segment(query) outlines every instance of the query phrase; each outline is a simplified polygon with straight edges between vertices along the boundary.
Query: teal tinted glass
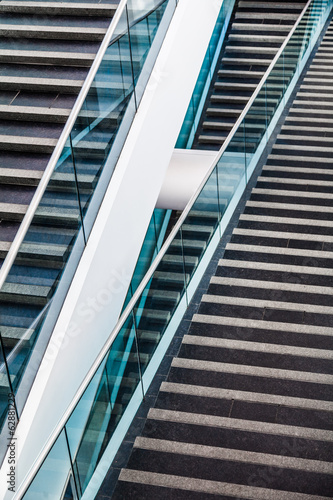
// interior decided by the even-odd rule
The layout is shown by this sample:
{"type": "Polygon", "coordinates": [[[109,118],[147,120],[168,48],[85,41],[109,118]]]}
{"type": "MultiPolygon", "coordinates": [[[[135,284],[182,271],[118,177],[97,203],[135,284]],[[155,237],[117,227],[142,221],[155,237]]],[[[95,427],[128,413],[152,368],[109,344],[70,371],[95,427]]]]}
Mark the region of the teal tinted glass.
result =
{"type": "Polygon", "coordinates": [[[84,393],[66,425],[75,479],[82,495],[93,474],[130,400],[140,381],[138,356],[133,321],[129,319],[118,334],[109,352],[84,393]]]}
{"type": "Polygon", "coordinates": [[[68,481],[71,468],[69,453],[65,433],[65,431],[63,430],[46,458],[42,466],[36,475],[27,492],[23,497],[24,500],[59,500],[62,496],[68,481]]]}

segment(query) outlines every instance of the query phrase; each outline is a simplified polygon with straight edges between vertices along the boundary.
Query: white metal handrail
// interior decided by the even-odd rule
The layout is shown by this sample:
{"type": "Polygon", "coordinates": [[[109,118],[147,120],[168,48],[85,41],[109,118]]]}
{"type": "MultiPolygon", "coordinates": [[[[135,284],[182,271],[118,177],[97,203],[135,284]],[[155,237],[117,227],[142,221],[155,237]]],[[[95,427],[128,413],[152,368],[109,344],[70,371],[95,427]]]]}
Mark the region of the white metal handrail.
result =
{"type": "Polygon", "coordinates": [[[212,165],[201,184],[188,203],[164,244],[128,304],[115,327],[85,377],[72,401],[64,414],[55,427],[39,456],[36,459],[17,492],[18,496],[15,495],[14,500],[23,496],[43,463],[56,440],[64,428],[67,422],[88,386],[103,360],[111,348],[114,341],[124,325],[145,288],[152,277],[174,238],[180,229],[201,191],[221,157],[233,138],[237,130],[257,96],[263,87],[274,66],[300,23],[310,5],[315,0],[309,0],[289,34],[272,61],[246,106],[227,137],[223,145],[219,151],[212,165]]]}

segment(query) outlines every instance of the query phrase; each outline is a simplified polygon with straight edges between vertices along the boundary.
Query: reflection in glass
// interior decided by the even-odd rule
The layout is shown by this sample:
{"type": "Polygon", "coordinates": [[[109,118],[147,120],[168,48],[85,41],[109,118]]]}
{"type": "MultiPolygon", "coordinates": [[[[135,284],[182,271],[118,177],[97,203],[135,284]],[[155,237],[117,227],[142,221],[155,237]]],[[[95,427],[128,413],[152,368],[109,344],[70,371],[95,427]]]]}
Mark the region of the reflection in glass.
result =
{"type": "Polygon", "coordinates": [[[66,490],[71,468],[70,460],[66,438],[64,429],[59,436],[31,484],[27,492],[23,497],[24,500],[58,500],[63,497],[63,495],[66,490]]]}
{"type": "Polygon", "coordinates": [[[80,494],[82,495],[93,474],[105,449],[131,398],[140,381],[138,356],[135,338],[135,332],[132,319],[129,319],[118,334],[108,354],[103,361],[72,414],[66,426],[74,473],[80,494]]]}

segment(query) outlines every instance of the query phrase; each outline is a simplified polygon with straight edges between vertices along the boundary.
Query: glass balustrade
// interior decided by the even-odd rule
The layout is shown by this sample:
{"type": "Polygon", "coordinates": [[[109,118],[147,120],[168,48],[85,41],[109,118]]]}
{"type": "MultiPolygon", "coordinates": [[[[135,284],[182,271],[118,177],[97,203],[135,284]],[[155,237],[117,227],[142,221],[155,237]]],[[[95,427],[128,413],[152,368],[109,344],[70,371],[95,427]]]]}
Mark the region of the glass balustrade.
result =
{"type": "Polygon", "coordinates": [[[247,176],[257,152],[268,139],[267,133],[279,106],[285,98],[293,77],[299,72],[308,49],[312,47],[332,8],[332,1],[317,0],[310,3],[297,27],[258,90],[253,100],[219,154],[219,158],[191,206],[187,208],[168,238],[137,291],[130,301],[104,350],[103,360],[98,366],[89,384],[82,387],[78,400],[67,422],[55,438],[55,442],[24,495],[24,500],[35,500],[43,494],[46,499],[60,499],[55,490],[50,492],[49,480],[43,482],[45,477],[58,478],[60,486],[64,487],[71,473],[80,498],[100,460],[105,449],[117,430],[117,425],[129,404],[134,393],[139,390],[141,399],[147,389],[143,383],[146,370],[180,303],[186,296],[196,271],[216,233],[221,227],[223,216],[230,205],[237,190],[245,189],[247,176]]]}
{"type": "Polygon", "coordinates": [[[235,2],[235,0],[224,0],[221,7],[216,25],[207,49],[202,67],[192,96],[190,101],[180,134],[177,141],[176,148],[187,149],[191,147],[197,127],[198,127],[202,111],[209,88],[211,82],[214,74],[216,63],[218,59],[235,2]]]}
{"type": "Polygon", "coordinates": [[[146,234],[137,262],[123,307],[124,310],[140,284],[142,280],[161,248],[167,228],[171,213],[171,210],[159,209],[155,208],[148,227],[146,234]]]}

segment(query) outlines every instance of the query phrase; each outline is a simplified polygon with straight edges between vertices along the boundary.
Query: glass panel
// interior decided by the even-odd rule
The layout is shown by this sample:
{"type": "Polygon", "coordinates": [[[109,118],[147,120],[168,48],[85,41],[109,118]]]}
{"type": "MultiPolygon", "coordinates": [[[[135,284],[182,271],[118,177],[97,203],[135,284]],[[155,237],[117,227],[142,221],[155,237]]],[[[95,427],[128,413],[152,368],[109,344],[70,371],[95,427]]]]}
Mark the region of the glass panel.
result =
{"type": "Polygon", "coordinates": [[[182,243],[181,232],[179,231],[162,259],[148,284],[138,300],[134,308],[135,322],[136,322],[142,374],[144,372],[173,315],[173,314],[185,292],[185,279],[189,280],[189,274],[184,272],[184,258],[182,248],[182,243]]]}
{"type": "Polygon", "coordinates": [[[264,85],[256,97],[249,111],[245,117],[240,127],[240,131],[243,127],[245,146],[244,148],[246,157],[246,166],[249,166],[254,155],[266,132],[268,123],[267,108],[273,109],[273,106],[282,94],[282,88],[280,92],[279,86],[274,79],[271,86],[264,85]]]}
{"type": "MultiPolygon", "coordinates": [[[[133,91],[133,81],[128,32],[126,26],[126,12],[123,12],[112,42],[108,48],[90,89],[71,133],[75,165],[77,173],[83,215],[86,213],[90,200],[102,171],[133,91]]],[[[134,116],[134,106],[132,110],[134,116]]]]}
{"type": "Polygon", "coordinates": [[[0,297],[0,310],[1,322],[0,329],[2,333],[4,348],[8,361],[9,370],[14,391],[16,391],[45,318],[50,306],[56,289],[70,255],[71,250],[79,233],[82,249],[83,247],[83,237],[80,231],[81,225],[80,209],[70,146],[68,143],[38,207],[35,215],[17,255],[16,259],[1,290],[0,297]]]}
{"type": "Polygon", "coordinates": [[[147,230],[146,234],[132,278],[122,311],[125,309],[140,283],[151,265],[162,245],[164,239],[164,235],[166,228],[166,224],[164,228],[164,221],[168,214],[168,210],[158,209],[155,208],[147,230]]]}
{"type": "Polygon", "coordinates": [[[135,338],[135,332],[132,318],[129,318],[117,336],[108,354],[90,383],[77,406],[73,412],[66,426],[76,481],[81,494],[83,493],[95,470],[103,453],[111,438],[132,396],[140,381],[137,348],[135,338]]]}
{"type": "Polygon", "coordinates": [[[193,100],[192,97],[183,123],[182,128],[178,137],[176,145],[176,148],[186,149],[188,140],[190,135],[193,123],[194,123],[196,111],[193,105],[193,100]]]}
{"type": "Polygon", "coordinates": [[[71,467],[66,439],[64,429],[59,436],[31,484],[27,492],[23,497],[24,500],[58,500],[64,497],[71,468],[71,467]]]}
{"type": "Polygon", "coordinates": [[[141,2],[137,2],[137,0],[128,0],[127,5],[128,21],[130,29],[129,28],[130,45],[134,74],[134,81],[137,82],[140,73],[147,56],[148,52],[156,33],[157,29],[167,5],[167,1],[162,2],[159,0],[144,0],[141,2]]]}
{"type": "Polygon", "coordinates": [[[168,210],[155,208],[154,213],[155,231],[157,242],[157,251],[159,252],[164,242],[167,235],[167,229],[169,221],[171,216],[172,210],[168,210]]]}
{"type": "Polygon", "coordinates": [[[191,98],[185,119],[183,123],[181,131],[177,141],[176,148],[188,148],[192,144],[195,132],[200,120],[201,111],[201,107],[205,98],[209,85],[214,73],[215,67],[212,66],[214,57],[217,57],[217,49],[220,50],[220,46],[226,30],[228,20],[232,12],[235,2],[234,0],[224,0],[222,4],[216,24],[206,52],[205,56],[195,88],[191,98]]]}
{"type": "MultiPolygon", "coordinates": [[[[285,73],[287,70],[287,75],[290,75],[290,63],[285,65],[285,61],[288,61],[287,55],[285,59],[285,53],[284,51],[277,61],[272,72],[267,78],[265,88],[262,94],[262,101],[260,102],[267,100],[267,111],[262,111],[262,115],[267,113],[267,121],[266,126],[268,126],[278,107],[280,103],[283,98],[286,86],[285,87],[286,80],[285,73]]],[[[256,98],[256,103],[258,108],[261,106],[256,98]]]]}
{"type": "Polygon", "coordinates": [[[220,218],[219,201],[217,168],[215,168],[208,179],[196,200],[182,225],[180,236],[184,255],[184,262],[186,274],[186,282],[188,283],[195,271],[218,225],[220,218]]]}
{"type": "Polygon", "coordinates": [[[245,152],[244,131],[244,121],[228,145],[225,151],[217,164],[219,196],[220,209],[220,213],[223,214],[227,208],[240,183],[244,178],[245,174],[246,156],[245,152]]]}
{"type": "Polygon", "coordinates": [[[123,308],[124,309],[127,305],[150,266],[157,254],[157,243],[155,230],[154,217],[152,217],[149,224],[145,238],[140,253],[132,278],[129,291],[126,298],[123,308]]]}
{"type": "Polygon", "coordinates": [[[12,393],[6,368],[4,356],[1,343],[0,344],[0,431],[5,423],[6,422],[9,408],[16,406],[15,405],[12,393]]]}

